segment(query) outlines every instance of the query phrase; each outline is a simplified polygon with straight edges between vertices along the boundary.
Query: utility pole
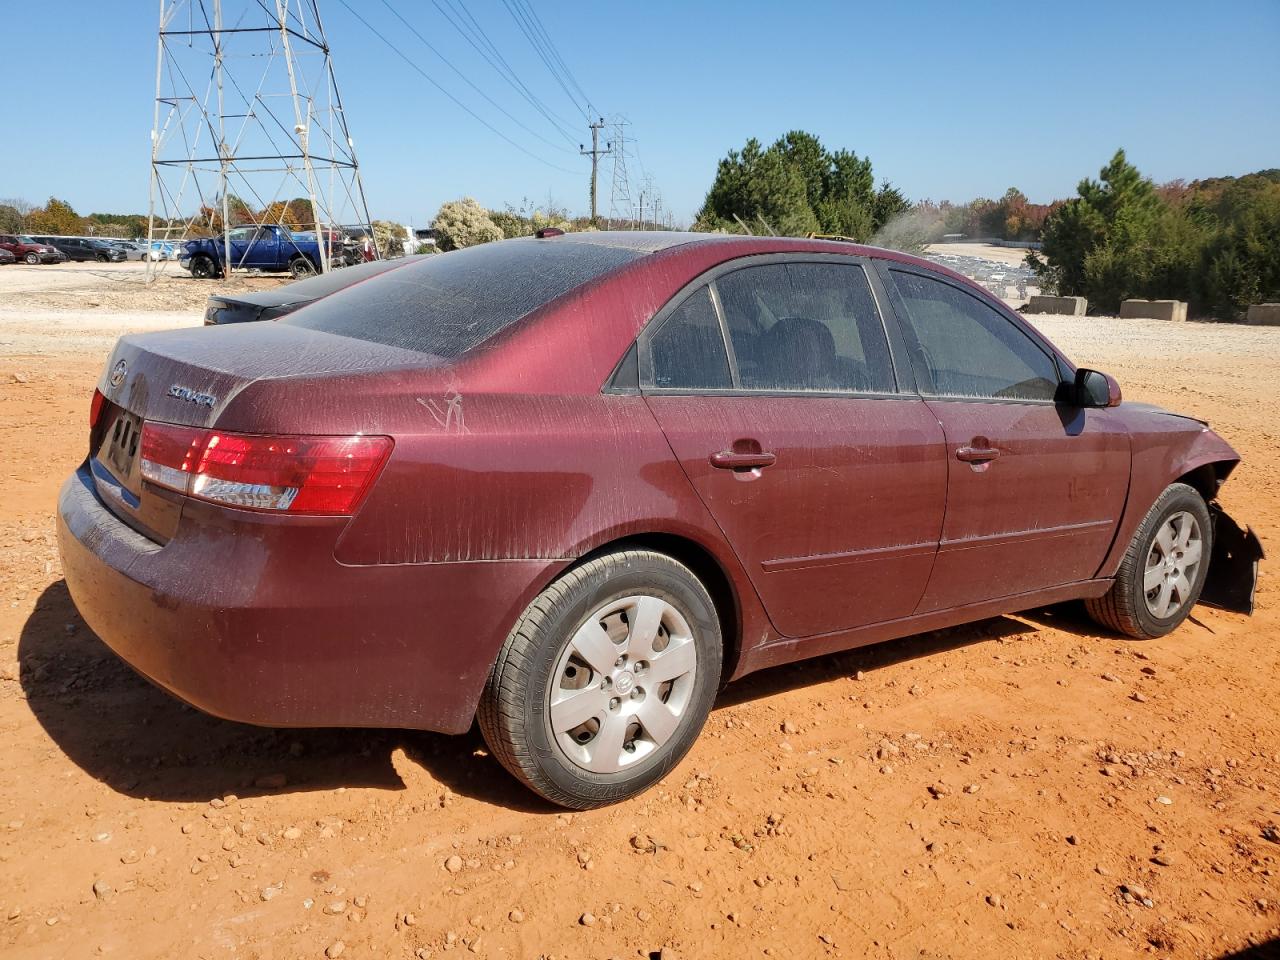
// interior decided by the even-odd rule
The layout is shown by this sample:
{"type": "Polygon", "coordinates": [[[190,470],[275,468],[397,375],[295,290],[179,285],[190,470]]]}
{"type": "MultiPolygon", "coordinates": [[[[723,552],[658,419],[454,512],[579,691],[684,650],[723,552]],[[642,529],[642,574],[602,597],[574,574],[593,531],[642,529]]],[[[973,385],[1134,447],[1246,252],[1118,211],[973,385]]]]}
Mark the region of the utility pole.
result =
{"type": "Polygon", "coordinates": [[[591,155],[592,163],[590,190],[590,222],[595,227],[598,221],[597,202],[597,181],[599,157],[611,154],[613,149],[607,143],[605,151],[599,149],[599,132],[605,126],[602,116],[594,123],[589,123],[592,139],[592,149],[587,151],[584,145],[580,144],[580,155],[591,155]]]}

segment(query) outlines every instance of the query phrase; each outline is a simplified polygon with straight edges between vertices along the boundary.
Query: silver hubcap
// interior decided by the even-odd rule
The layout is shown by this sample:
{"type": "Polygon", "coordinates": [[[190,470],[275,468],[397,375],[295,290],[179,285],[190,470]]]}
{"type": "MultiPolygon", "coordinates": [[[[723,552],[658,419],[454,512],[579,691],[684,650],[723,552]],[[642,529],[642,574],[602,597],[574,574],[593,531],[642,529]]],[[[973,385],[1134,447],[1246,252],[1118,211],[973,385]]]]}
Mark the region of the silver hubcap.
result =
{"type": "Polygon", "coordinates": [[[693,635],[683,615],[668,602],[652,596],[632,596],[610,602],[593,613],[570,639],[552,676],[549,703],[550,723],[554,741],[569,761],[589,771],[604,774],[620,772],[662,747],[676,732],[692,697],[697,664],[693,635]]]}
{"type": "Polygon", "coordinates": [[[1183,511],[1170,516],[1161,527],[1153,542],[1146,560],[1143,584],[1148,611],[1157,618],[1167,619],[1189,600],[1202,557],[1202,539],[1198,521],[1191,513],[1183,511]]]}

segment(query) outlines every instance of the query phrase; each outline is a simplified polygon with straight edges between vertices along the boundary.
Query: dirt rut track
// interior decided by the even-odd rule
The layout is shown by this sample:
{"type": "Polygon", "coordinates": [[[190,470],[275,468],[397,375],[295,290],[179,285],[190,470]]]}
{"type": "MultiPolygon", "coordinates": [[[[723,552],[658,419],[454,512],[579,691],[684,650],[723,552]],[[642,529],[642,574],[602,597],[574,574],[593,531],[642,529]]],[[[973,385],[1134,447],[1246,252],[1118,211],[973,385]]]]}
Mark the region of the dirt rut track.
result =
{"type": "MultiPolygon", "coordinates": [[[[83,455],[89,394],[115,334],[199,319],[198,303],[166,304],[173,317],[77,304],[72,290],[50,301],[0,286],[0,726],[5,741],[0,789],[0,957],[322,957],[342,942],[341,957],[711,957],[1221,957],[1280,937],[1280,844],[1267,827],[1280,822],[1280,621],[1275,577],[1264,573],[1253,619],[1198,608],[1193,620],[1167,639],[1139,644],[1105,634],[1072,605],[998,619],[765,672],[728,687],[692,755],[656,790],[610,809],[571,815],[542,806],[486,757],[480,739],[387,731],[268,731],[207,718],[155,690],[115,659],[78,619],[61,578],[52,524],[57,486],[83,455]]],[[[1079,361],[1115,373],[1128,395],[1208,418],[1246,459],[1223,492],[1224,505],[1272,545],[1280,543],[1278,330],[1042,317],[1037,323],[1079,361]]]]}

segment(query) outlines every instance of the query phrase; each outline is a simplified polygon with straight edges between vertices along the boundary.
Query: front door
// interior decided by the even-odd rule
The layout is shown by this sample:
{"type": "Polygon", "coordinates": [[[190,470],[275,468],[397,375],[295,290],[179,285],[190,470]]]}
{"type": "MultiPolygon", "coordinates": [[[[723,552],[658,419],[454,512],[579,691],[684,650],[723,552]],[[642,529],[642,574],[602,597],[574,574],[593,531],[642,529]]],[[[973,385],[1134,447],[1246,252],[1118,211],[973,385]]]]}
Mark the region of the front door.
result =
{"type": "Polygon", "coordinates": [[[649,404],[690,481],[737,554],[778,632],[788,637],[807,637],[910,615],[927,585],[941,528],[947,469],[941,429],[921,398],[898,391],[884,328],[863,266],[844,257],[840,263],[787,258],[720,274],[656,319],[642,340],[642,379],[649,404]]]}
{"type": "Polygon", "coordinates": [[[1130,439],[1116,416],[1106,409],[1082,409],[1054,401],[1066,371],[1061,361],[1031,332],[960,285],[894,267],[886,271],[897,292],[894,300],[926,403],[944,430],[948,455],[947,508],[936,563],[918,612],[929,612],[1090,579],[1099,568],[1111,544],[1126,499],[1130,467],[1130,439]]]}

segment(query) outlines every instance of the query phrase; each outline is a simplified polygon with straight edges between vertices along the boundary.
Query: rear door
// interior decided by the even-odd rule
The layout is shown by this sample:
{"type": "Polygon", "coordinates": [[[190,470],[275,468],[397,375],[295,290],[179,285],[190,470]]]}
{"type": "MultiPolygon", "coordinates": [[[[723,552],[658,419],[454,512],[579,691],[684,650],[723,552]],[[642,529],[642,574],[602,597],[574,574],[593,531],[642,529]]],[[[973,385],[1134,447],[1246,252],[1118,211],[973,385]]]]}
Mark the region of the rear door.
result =
{"type": "Polygon", "coordinates": [[[1085,410],[1055,402],[1060,382],[1072,373],[1047,343],[1022,323],[1004,314],[963,285],[925,271],[882,266],[922,395],[945,432],[948,455],[947,508],[938,555],[919,612],[928,612],[1090,579],[1101,564],[1110,545],[1126,499],[1130,464],[1128,433],[1111,410],[1085,410]]]}
{"type": "Polygon", "coordinates": [[[900,385],[872,283],[864,264],[852,258],[786,256],[736,262],[690,287],[654,318],[639,343],[642,388],[688,478],[739,557],[778,631],[787,637],[806,637],[909,615],[925,590],[941,527],[947,470],[941,430],[922,400],[912,392],[909,370],[900,385]]]}

